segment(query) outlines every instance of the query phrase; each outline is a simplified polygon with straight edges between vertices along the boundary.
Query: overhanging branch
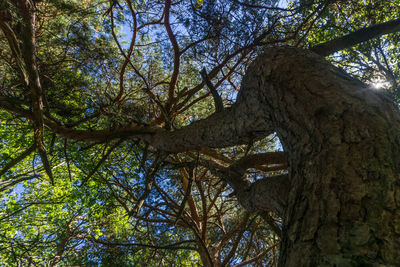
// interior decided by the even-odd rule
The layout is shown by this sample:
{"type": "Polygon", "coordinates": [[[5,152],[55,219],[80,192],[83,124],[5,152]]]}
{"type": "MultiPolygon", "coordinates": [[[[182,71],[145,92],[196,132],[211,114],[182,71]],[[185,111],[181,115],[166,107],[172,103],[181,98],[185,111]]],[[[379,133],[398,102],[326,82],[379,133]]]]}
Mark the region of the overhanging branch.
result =
{"type": "Polygon", "coordinates": [[[346,35],[318,45],[314,46],[310,50],[322,56],[327,56],[333,53],[353,46],[358,44],[372,39],[383,35],[400,31],[400,19],[396,19],[383,23],[378,24],[365,28],[358,30],[346,35]]]}

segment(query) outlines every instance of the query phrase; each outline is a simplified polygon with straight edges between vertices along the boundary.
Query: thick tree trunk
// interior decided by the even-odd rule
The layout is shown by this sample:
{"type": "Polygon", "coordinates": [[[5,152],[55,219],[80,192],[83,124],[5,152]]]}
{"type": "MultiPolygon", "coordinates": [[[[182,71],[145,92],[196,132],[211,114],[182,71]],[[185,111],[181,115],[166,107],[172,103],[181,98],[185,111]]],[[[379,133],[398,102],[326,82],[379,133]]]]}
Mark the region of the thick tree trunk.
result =
{"type": "MultiPolygon", "coordinates": [[[[362,266],[380,264],[391,265],[400,264],[400,182],[399,178],[400,140],[400,117],[397,109],[389,99],[336,68],[314,53],[298,49],[285,47],[268,49],[250,66],[244,78],[237,102],[232,108],[176,132],[155,134],[152,138],[151,143],[165,150],[174,150],[221,146],[247,141],[269,133],[273,129],[278,133],[287,155],[289,166],[290,182],[280,256],[280,266],[362,266]],[[177,140],[187,140],[183,146],[177,140]]],[[[239,199],[246,199],[246,192],[238,192],[239,199]]],[[[266,202],[270,202],[270,196],[265,196],[266,202]]]]}
{"type": "MultiPolygon", "coordinates": [[[[381,264],[390,265],[400,264],[400,182],[399,178],[400,140],[400,117],[397,109],[386,96],[372,89],[336,68],[314,53],[298,49],[285,47],[268,49],[250,66],[244,78],[237,102],[232,108],[176,132],[155,134],[152,143],[166,150],[198,148],[206,146],[225,146],[232,141],[236,143],[266,134],[272,129],[278,133],[287,155],[289,166],[290,182],[280,256],[280,266],[364,266],[381,264]],[[222,142],[219,138],[233,134],[237,135],[222,142]],[[188,140],[183,147],[178,142],[182,138],[188,140]]],[[[236,193],[242,201],[253,194],[245,189],[236,193]]],[[[266,202],[270,202],[270,196],[265,196],[266,202]]]]}
{"type": "Polygon", "coordinates": [[[400,117],[396,108],[386,97],[351,78],[316,55],[309,52],[288,48],[268,49],[250,67],[242,84],[244,100],[248,91],[259,91],[260,96],[265,102],[262,112],[270,115],[270,120],[280,137],[287,155],[290,168],[290,185],[280,257],[280,266],[362,266],[380,264],[394,265],[400,263],[400,188],[399,171],[400,117]]]}

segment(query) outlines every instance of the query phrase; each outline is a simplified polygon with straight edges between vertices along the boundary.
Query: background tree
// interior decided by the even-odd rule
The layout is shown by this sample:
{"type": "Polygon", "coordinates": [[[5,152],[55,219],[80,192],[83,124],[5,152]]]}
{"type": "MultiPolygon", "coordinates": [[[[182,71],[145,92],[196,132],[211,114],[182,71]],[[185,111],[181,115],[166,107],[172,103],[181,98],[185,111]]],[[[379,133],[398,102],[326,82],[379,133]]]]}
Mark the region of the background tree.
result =
{"type": "Polygon", "coordinates": [[[153,259],[164,264],[202,261],[202,265],[218,265],[275,262],[276,235],[280,236],[284,224],[280,254],[282,266],[298,262],[303,265],[393,263],[399,258],[397,187],[397,113],[390,103],[397,100],[398,66],[396,57],[399,23],[396,19],[399,4],[394,1],[351,1],[299,1],[282,6],[276,1],[51,1],[3,1],[0,12],[2,89],[0,97],[2,125],[1,167],[3,199],[4,244],[15,248],[1,256],[10,263],[18,257],[35,265],[35,249],[46,246],[49,252],[39,259],[56,264],[62,260],[69,264],[97,262],[133,264],[153,259]],[[269,49],[261,56],[262,48],[283,45],[307,48],[323,56],[335,53],[331,60],[366,82],[387,89],[389,100],[322,61],[315,55],[299,49],[269,49]],[[28,218],[44,215],[45,227],[31,223],[28,218]],[[245,211],[231,202],[234,195],[245,211]],[[335,94],[321,92],[321,88],[330,88],[335,94]],[[283,143],[276,145],[275,130],[283,143]],[[16,225],[18,216],[25,219],[16,225]],[[377,226],[378,217],[384,227],[377,226]],[[332,232],[340,233],[339,240],[332,232]]]}

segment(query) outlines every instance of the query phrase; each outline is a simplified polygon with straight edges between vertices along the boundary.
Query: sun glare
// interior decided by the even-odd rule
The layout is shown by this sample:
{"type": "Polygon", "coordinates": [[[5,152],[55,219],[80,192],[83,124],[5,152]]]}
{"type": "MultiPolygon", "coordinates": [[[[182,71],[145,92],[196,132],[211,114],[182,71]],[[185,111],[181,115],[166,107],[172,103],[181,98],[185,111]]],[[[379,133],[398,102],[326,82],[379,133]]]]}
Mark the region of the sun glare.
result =
{"type": "Polygon", "coordinates": [[[382,79],[383,78],[379,78],[372,81],[372,87],[375,89],[379,90],[384,88],[388,86],[390,84],[387,81],[382,79]]]}

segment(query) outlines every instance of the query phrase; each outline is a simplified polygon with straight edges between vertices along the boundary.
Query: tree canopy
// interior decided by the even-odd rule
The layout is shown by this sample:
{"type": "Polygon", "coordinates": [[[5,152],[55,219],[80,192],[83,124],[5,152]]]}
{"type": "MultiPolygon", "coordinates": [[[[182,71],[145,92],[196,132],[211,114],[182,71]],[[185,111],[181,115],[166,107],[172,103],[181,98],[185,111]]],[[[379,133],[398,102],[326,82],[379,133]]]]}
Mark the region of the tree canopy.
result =
{"type": "MultiPolygon", "coordinates": [[[[376,1],[310,0],[289,1],[227,0],[153,1],[59,0],[0,0],[0,262],[10,265],[97,266],[277,266],[281,242],[290,199],[289,184],[293,185],[294,165],[286,150],[289,145],[279,141],[283,133],[265,123],[265,111],[251,101],[262,97],[241,89],[258,78],[245,73],[265,66],[257,62],[265,54],[274,55],[273,48],[296,49],[324,58],[352,76],[335,69],[330,71],[345,81],[361,81],[372,94],[378,94],[397,106],[400,102],[400,39],[399,0],[376,1]]],[[[300,100],[282,96],[278,103],[296,106],[300,100]]],[[[327,107],[319,107],[317,116],[328,114],[327,107]]],[[[278,54],[272,61],[278,66],[282,60],[278,54]]],[[[327,64],[309,60],[322,68],[327,64]]]]}

